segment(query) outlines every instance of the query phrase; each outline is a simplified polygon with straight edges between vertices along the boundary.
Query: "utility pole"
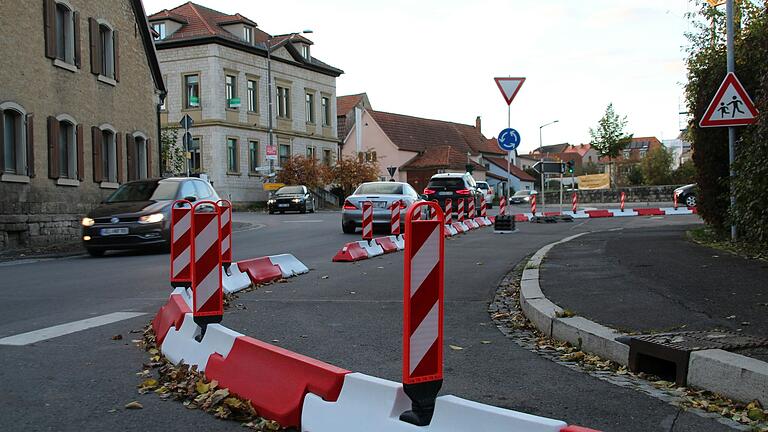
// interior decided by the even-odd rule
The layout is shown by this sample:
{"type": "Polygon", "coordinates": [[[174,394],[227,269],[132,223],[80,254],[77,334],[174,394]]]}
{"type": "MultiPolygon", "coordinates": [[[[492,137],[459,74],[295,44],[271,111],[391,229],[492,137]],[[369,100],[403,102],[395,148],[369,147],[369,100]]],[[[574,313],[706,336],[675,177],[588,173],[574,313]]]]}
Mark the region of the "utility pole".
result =
{"type": "MultiPolygon", "coordinates": [[[[734,0],[726,0],[727,41],[727,72],[731,72],[735,73],[735,57],[734,34],[734,0]]],[[[736,200],[734,186],[735,170],[734,166],[735,160],[735,152],[736,128],[732,126],[728,127],[729,151],[729,163],[730,177],[729,181],[730,193],[730,203],[731,211],[735,210],[736,200]]],[[[737,239],[737,228],[734,222],[731,226],[731,240],[735,242],[737,239]]]]}
{"type": "MultiPolygon", "coordinates": [[[[544,162],[543,144],[542,133],[542,129],[545,127],[559,122],[559,120],[556,120],[540,126],[540,131],[539,135],[540,139],[540,149],[539,147],[541,165],[543,168],[544,162]]],[[[541,172],[541,200],[542,212],[546,211],[545,210],[545,191],[544,193],[545,187],[545,176],[544,172],[541,172]]]]}

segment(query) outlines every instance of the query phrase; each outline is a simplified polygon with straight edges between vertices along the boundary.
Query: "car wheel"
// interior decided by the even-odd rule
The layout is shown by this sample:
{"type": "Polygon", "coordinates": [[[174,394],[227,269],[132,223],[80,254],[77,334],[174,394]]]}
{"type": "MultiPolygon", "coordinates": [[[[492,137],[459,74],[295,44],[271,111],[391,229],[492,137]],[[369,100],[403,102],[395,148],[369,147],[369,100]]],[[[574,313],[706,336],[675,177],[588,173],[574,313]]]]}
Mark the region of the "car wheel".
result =
{"type": "Polygon", "coordinates": [[[87,252],[91,257],[103,257],[105,253],[105,250],[101,249],[86,248],[87,252]]]}
{"type": "Polygon", "coordinates": [[[307,206],[305,203],[304,207],[301,208],[299,212],[301,214],[305,214],[307,211],[307,206]]]}
{"type": "Polygon", "coordinates": [[[685,204],[689,207],[696,207],[697,202],[696,197],[695,195],[690,195],[685,198],[685,204]]]}
{"type": "Polygon", "coordinates": [[[354,234],[355,232],[356,227],[355,227],[354,223],[342,223],[342,229],[343,233],[348,234],[354,234]]]}

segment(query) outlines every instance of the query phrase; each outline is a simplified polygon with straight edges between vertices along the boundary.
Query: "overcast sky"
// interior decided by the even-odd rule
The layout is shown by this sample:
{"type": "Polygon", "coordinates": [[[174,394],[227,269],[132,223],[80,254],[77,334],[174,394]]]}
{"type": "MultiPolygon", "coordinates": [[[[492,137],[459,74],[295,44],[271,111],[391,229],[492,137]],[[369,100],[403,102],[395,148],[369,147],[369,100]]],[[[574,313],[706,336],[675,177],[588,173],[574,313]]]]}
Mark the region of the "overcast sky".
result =
{"type": "MultiPolygon", "coordinates": [[[[469,1],[447,0],[298,0],[277,2],[197,0],[201,4],[226,13],[239,13],[255,21],[263,31],[276,34],[312,29],[313,56],[346,71],[337,81],[337,95],[366,92],[376,110],[471,124],[478,115],[482,117],[482,133],[491,138],[507,125],[507,106],[493,80],[494,76],[522,76],[528,78],[511,107],[512,126],[522,134],[522,153],[539,146],[539,126],[557,119],[560,123],[544,128],[544,144],[589,142],[589,128],[595,126],[608,103],[613,102],[618,113],[628,115],[628,133],[665,139],[677,137],[685,76],[684,32],[690,29],[684,14],[695,7],[686,0],[479,0],[469,1]]],[[[181,5],[177,0],[143,0],[148,13],[181,5]]]]}

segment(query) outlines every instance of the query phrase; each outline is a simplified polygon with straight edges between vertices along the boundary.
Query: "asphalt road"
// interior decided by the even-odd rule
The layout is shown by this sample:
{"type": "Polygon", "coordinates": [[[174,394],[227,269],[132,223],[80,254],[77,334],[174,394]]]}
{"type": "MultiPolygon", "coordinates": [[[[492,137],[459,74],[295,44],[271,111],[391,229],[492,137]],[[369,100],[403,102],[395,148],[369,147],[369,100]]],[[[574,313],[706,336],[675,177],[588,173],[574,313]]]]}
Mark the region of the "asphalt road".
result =
{"type": "MultiPolygon", "coordinates": [[[[239,424],[223,422],[201,412],[187,410],[177,403],[160,401],[156,396],[136,394],[137,373],[146,357],[130,343],[132,330],[142,329],[168,297],[168,254],[120,253],[97,259],[81,257],[0,264],[0,339],[71,322],[121,312],[146,314],[22,346],[0,346],[3,367],[0,371],[0,429],[9,431],[64,430],[241,430],[239,424]],[[146,408],[134,411],[123,410],[124,404],[138,399],[146,408]],[[123,335],[123,341],[110,340],[115,334],[123,335]]],[[[465,348],[459,351],[446,349],[444,393],[609,431],[712,431],[729,430],[724,426],[629,389],[618,387],[559,365],[517,346],[494,327],[486,311],[500,278],[526,256],[545,244],[582,231],[695,223],[696,216],[673,216],[664,218],[619,218],[556,224],[519,224],[520,232],[510,235],[493,235],[489,229],[446,240],[446,303],[445,342],[465,348]]],[[[359,238],[341,233],[338,213],[272,216],[252,213],[236,213],[233,220],[250,223],[251,229],[233,234],[234,260],[291,252],[313,270],[308,274],[243,295],[238,300],[246,309],[233,308],[225,313],[224,324],[236,330],[351,370],[399,380],[400,362],[402,291],[402,252],[357,263],[331,263],[331,257],[346,242],[359,238]]]]}

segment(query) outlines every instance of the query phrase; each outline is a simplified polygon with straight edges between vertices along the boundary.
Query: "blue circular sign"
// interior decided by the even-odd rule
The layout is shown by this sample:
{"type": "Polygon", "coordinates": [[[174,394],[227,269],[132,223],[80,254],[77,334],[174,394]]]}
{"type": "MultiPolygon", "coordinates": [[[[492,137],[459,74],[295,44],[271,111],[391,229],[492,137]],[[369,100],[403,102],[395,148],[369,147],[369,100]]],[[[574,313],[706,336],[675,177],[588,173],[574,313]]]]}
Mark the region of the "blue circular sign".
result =
{"type": "Polygon", "coordinates": [[[513,151],[520,145],[521,139],[519,132],[514,129],[510,128],[506,128],[500,132],[498,139],[498,144],[501,149],[505,151],[513,151]]]}

